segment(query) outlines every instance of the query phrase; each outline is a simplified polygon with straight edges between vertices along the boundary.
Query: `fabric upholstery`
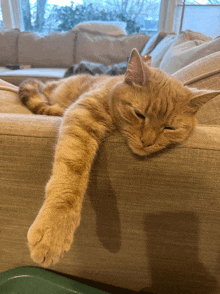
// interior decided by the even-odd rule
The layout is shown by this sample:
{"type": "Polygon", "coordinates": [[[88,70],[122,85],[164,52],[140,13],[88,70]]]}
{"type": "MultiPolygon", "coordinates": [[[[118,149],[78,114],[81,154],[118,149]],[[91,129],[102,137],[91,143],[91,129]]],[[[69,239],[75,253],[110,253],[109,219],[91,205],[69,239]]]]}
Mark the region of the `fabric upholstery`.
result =
{"type": "MultiPolygon", "coordinates": [[[[219,209],[220,146],[219,127],[198,127],[193,136],[188,142],[146,158],[140,158],[132,155],[120,134],[115,133],[105,139],[101,146],[93,165],[88,188],[83,205],[81,224],[75,235],[74,244],[69,252],[65,254],[60,263],[50,268],[56,271],[138,291],[145,289],[157,292],[163,287],[169,294],[177,288],[184,293],[190,293],[192,287],[200,294],[204,288],[209,291],[218,289],[220,278],[218,263],[220,238],[219,231],[220,222],[219,209]]],[[[29,251],[26,245],[26,236],[28,228],[33,221],[44,200],[44,187],[49,178],[51,171],[55,144],[57,139],[58,127],[63,119],[54,117],[2,114],[0,118],[0,153],[5,155],[0,163],[1,179],[1,211],[1,220],[5,225],[1,228],[0,267],[1,272],[17,266],[35,265],[29,256],[29,251]]]]}
{"type": "Polygon", "coordinates": [[[35,33],[27,32],[21,32],[19,37],[18,46],[18,54],[19,64],[24,64],[42,67],[68,67],[72,65],[75,61],[74,57],[75,47],[74,49],[75,43],[76,32],[72,31],[69,31],[65,33],[53,33],[47,36],[40,36],[35,33]]]}
{"type": "Polygon", "coordinates": [[[219,50],[220,46],[220,40],[218,39],[214,40],[210,37],[204,35],[200,33],[194,32],[188,30],[181,33],[176,40],[172,45],[167,51],[162,60],[160,64],[160,68],[170,74],[172,74],[190,63],[209,54],[213,53],[219,50]]]}
{"type": "Polygon", "coordinates": [[[175,45],[177,45],[184,42],[192,40],[201,40],[205,42],[210,41],[213,39],[212,37],[205,35],[202,33],[190,30],[186,30],[182,32],[181,32],[178,37],[176,41],[175,45]]]}
{"type": "MultiPolygon", "coordinates": [[[[191,87],[194,87],[200,89],[207,89],[220,90],[220,50],[214,53],[199,59],[173,74],[173,76],[185,83],[191,87]]],[[[200,109],[197,115],[197,119],[200,124],[213,125],[220,125],[220,95],[219,95],[210,101],[200,109]]]]}
{"type": "Polygon", "coordinates": [[[168,33],[162,32],[158,32],[158,33],[151,37],[151,38],[146,44],[141,53],[143,55],[149,55],[151,52],[159,43],[167,34],[168,33]]]}
{"type": "Polygon", "coordinates": [[[18,87],[17,87],[2,80],[0,80],[0,114],[5,113],[17,113],[28,114],[32,114],[32,112],[25,107],[20,101],[18,98],[17,93],[18,87]]]}
{"type": "Polygon", "coordinates": [[[159,67],[161,62],[163,58],[163,57],[169,48],[175,41],[177,37],[173,34],[165,36],[153,50],[154,51],[151,51],[150,55],[152,58],[152,66],[157,68],[159,67]]]}
{"type": "Polygon", "coordinates": [[[79,31],[85,29],[88,31],[92,32],[96,32],[108,34],[113,35],[127,35],[126,30],[126,22],[122,22],[118,21],[119,22],[113,21],[87,21],[89,22],[84,22],[77,25],[71,30],[75,31],[79,31]]]}
{"type": "Polygon", "coordinates": [[[18,64],[18,39],[20,32],[18,29],[13,29],[15,30],[9,30],[4,32],[0,32],[0,64],[6,65],[9,64],[18,64]]]}
{"type": "Polygon", "coordinates": [[[76,54],[75,63],[78,64],[82,61],[87,61],[92,62],[101,63],[106,66],[111,65],[122,62],[127,61],[127,57],[129,57],[132,49],[135,48],[140,52],[141,52],[147,42],[150,38],[150,35],[144,34],[136,34],[123,36],[114,36],[98,33],[92,33],[88,31],[79,31],[77,35],[76,54]]]}

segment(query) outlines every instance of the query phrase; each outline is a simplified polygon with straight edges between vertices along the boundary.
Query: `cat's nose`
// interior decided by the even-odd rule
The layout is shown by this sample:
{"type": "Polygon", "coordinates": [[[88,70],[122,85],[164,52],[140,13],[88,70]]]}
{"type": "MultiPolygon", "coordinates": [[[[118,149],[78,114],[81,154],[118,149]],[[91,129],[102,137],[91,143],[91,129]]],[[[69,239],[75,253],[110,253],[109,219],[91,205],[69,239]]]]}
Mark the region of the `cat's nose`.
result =
{"type": "Polygon", "coordinates": [[[154,144],[156,138],[155,133],[151,132],[147,133],[149,134],[146,134],[141,137],[141,141],[144,147],[148,147],[154,144]]]}

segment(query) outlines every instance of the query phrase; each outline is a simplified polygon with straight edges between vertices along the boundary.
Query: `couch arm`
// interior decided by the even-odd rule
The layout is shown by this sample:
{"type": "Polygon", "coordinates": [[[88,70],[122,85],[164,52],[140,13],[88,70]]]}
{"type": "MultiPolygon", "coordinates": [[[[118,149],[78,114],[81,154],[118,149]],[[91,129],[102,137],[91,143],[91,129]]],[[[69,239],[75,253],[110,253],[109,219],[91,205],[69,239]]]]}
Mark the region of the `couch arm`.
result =
{"type": "MultiPolygon", "coordinates": [[[[219,199],[220,183],[220,126],[198,126],[193,135],[187,142],[145,158],[139,157],[131,153],[121,136],[117,132],[107,138],[100,147],[91,171],[90,181],[84,201],[81,224],[75,235],[73,247],[56,265],[49,267],[53,270],[67,274],[138,291],[144,288],[155,293],[191,293],[192,289],[201,294],[204,288],[209,292],[217,290],[220,279],[219,265],[220,255],[220,203],[219,199]]],[[[0,272],[19,266],[35,265],[30,258],[26,242],[27,231],[41,206],[44,198],[44,187],[50,176],[58,129],[62,119],[44,116],[0,114],[0,155],[1,210],[0,219],[1,226],[0,235],[1,242],[0,251],[0,272]]]]}

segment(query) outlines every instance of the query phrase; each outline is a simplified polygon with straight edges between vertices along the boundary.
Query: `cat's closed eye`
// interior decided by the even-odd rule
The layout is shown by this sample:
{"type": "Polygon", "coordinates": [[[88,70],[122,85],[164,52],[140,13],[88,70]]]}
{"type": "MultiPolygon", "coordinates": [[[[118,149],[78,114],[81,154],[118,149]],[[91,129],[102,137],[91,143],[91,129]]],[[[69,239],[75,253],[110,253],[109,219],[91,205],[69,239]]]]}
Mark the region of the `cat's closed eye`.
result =
{"type": "Polygon", "coordinates": [[[139,118],[144,120],[145,119],[145,115],[139,111],[140,110],[135,109],[135,113],[138,118],[139,116],[139,118]]]}
{"type": "Polygon", "coordinates": [[[171,126],[165,126],[164,129],[167,130],[176,130],[176,128],[171,126]]]}

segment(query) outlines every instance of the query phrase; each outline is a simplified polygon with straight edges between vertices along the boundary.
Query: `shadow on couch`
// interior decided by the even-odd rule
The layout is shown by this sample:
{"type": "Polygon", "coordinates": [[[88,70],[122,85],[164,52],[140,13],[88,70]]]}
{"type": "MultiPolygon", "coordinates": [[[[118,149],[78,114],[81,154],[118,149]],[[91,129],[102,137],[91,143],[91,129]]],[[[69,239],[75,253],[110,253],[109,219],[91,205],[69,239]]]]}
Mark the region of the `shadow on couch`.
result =
{"type": "Polygon", "coordinates": [[[152,287],[145,289],[154,293],[168,294],[173,293],[179,294],[184,293],[203,294],[214,293],[218,285],[217,281],[206,268],[200,260],[199,257],[199,248],[198,244],[199,240],[199,220],[194,213],[188,212],[173,213],[171,212],[165,212],[163,213],[146,215],[144,221],[144,228],[147,236],[146,253],[147,251],[151,270],[152,287]]]}

